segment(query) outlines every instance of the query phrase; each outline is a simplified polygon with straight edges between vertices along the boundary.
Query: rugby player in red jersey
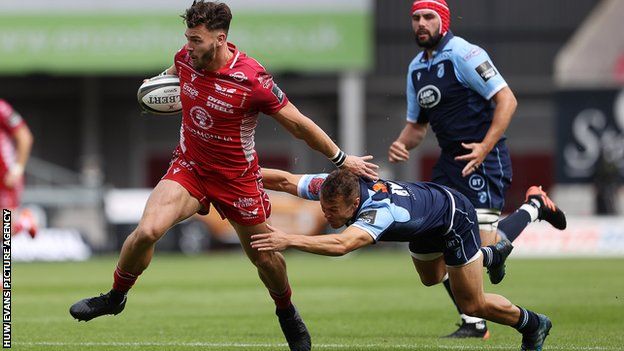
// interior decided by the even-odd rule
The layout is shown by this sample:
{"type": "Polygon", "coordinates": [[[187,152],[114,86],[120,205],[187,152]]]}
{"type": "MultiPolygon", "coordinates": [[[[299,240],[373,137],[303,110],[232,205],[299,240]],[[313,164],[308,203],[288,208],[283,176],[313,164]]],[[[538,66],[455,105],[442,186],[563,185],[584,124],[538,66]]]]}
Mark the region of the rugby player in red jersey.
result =
{"type": "Polygon", "coordinates": [[[20,210],[21,195],[24,187],[24,169],[30,154],[33,142],[33,137],[27,125],[19,113],[13,109],[9,103],[0,98],[0,206],[4,209],[8,209],[13,211],[12,235],[16,235],[24,231],[34,238],[37,232],[37,226],[34,218],[31,212],[27,209],[20,210]]]}
{"type": "Polygon", "coordinates": [[[377,166],[369,162],[373,156],[358,157],[347,155],[341,151],[322,129],[296,109],[276,84],[261,64],[227,41],[229,26],[232,15],[228,6],[222,3],[197,1],[182,15],[187,25],[186,35],[187,43],[175,56],[174,65],[162,73],[179,75],[183,110],[179,144],[176,149],[168,171],[152,192],[138,226],[125,241],[114,276],[113,290],[104,295],[79,301],[69,309],[74,318],[86,321],[105,314],[119,314],[126,304],[126,294],[138,277],[148,267],[156,243],[170,227],[196,213],[207,213],[211,205],[232,224],[248,257],[257,268],[260,277],[276,304],[276,313],[291,350],[311,350],[310,336],[303,321],[291,301],[291,292],[283,256],[276,252],[259,252],[250,248],[250,237],[254,234],[268,232],[267,219],[270,214],[270,202],[263,188],[258,158],[254,149],[254,136],[258,114],[262,112],[273,117],[289,132],[332,160],[337,167],[348,169],[362,176],[375,178],[377,166]]]}

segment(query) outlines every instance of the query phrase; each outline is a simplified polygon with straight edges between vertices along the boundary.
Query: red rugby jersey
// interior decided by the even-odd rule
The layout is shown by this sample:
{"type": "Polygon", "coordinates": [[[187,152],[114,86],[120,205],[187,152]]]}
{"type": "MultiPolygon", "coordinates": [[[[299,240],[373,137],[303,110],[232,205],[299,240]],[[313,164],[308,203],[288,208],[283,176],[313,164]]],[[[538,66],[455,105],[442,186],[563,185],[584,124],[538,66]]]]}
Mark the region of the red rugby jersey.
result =
{"type": "Polygon", "coordinates": [[[16,152],[13,137],[13,135],[16,129],[25,123],[21,116],[4,100],[0,99],[0,175],[5,175],[7,171],[16,161],[16,152]]]}
{"type": "Polygon", "coordinates": [[[259,167],[255,147],[254,136],[259,111],[270,115],[279,111],[288,103],[288,99],[274,82],[272,77],[259,62],[239,50],[232,44],[228,43],[228,48],[233,54],[227,64],[217,71],[196,70],[192,67],[190,56],[185,45],[175,56],[175,65],[180,79],[181,97],[183,112],[178,149],[200,174],[219,173],[229,178],[233,178],[249,171],[254,171],[259,167]]]}

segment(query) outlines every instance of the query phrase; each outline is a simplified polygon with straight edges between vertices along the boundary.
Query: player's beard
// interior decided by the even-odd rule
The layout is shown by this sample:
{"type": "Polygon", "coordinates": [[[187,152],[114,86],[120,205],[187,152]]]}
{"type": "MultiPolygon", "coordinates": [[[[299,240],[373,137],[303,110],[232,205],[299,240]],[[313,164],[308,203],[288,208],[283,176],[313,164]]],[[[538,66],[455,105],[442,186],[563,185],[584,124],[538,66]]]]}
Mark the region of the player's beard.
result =
{"type": "Polygon", "coordinates": [[[431,35],[431,33],[427,31],[428,37],[429,35],[428,39],[423,41],[419,39],[419,32],[414,33],[417,44],[421,47],[425,49],[431,49],[437,46],[440,41],[441,37],[439,30],[435,35],[431,35]]]}
{"type": "Polygon", "coordinates": [[[197,69],[204,69],[210,65],[216,58],[217,48],[216,43],[213,43],[212,47],[202,55],[199,58],[196,64],[194,64],[196,70],[197,69]]]}

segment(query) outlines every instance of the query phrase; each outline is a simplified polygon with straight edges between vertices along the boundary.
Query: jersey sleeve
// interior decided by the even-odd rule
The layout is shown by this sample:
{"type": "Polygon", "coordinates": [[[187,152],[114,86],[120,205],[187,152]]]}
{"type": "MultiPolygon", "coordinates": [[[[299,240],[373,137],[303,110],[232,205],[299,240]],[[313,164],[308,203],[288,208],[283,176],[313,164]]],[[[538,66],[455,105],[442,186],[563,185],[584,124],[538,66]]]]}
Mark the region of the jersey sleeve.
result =
{"type": "Polygon", "coordinates": [[[254,101],[256,108],[260,111],[268,115],[273,115],[286,106],[289,100],[286,95],[278,86],[271,75],[266,72],[260,72],[256,77],[253,87],[252,98],[254,101]]]}
{"type": "Polygon", "coordinates": [[[320,201],[320,196],[321,186],[329,174],[323,173],[321,174],[307,174],[302,176],[297,186],[297,193],[299,197],[310,200],[320,201]]]}
{"type": "Polygon", "coordinates": [[[379,238],[395,221],[391,211],[388,207],[368,207],[361,210],[355,221],[352,225],[365,231],[377,242],[379,238]]]}
{"type": "Polygon", "coordinates": [[[420,116],[420,107],[418,103],[417,96],[414,85],[413,80],[413,71],[410,66],[408,70],[407,79],[406,93],[407,103],[407,121],[414,123],[425,123],[429,121],[423,119],[425,118],[420,116]]]}
{"type": "Polygon", "coordinates": [[[484,99],[489,100],[498,92],[508,85],[494,65],[488,54],[478,46],[470,45],[461,50],[458,55],[454,55],[454,62],[457,74],[457,78],[466,86],[472,89],[481,95],[484,99]]]}
{"type": "Polygon", "coordinates": [[[23,119],[19,113],[12,108],[12,106],[5,101],[0,99],[0,129],[4,130],[10,134],[14,133],[16,129],[25,123],[23,119]]]}

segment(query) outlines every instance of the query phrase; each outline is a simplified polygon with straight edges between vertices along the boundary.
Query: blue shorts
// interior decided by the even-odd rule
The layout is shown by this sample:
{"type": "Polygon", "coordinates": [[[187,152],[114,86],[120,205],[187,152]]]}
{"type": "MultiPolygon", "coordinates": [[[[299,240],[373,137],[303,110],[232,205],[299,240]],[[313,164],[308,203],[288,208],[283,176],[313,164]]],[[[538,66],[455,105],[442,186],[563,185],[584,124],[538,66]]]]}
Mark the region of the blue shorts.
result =
{"type": "Polygon", "coordinates": [[[440,257],[435,253],[441,253],[447,266],[462,266],[478,258],[477,254],[480,252],[481,242],[476,212],[473,206],[467,197],[454,190],[450,189],[449,194],[452,199],[452,205],[454,209],[452,217],[452,226],[444,233],[419,236],[419,237],[409,243],[409,249],[415,259],[426,260],[430,260],[440,257]],[[420,257],[430,257],[430,259],[423,259],[420,257]]]}
{"type": "Polygon", "coordinates": [[[508,149],[503,141],[500,141],[486,157],[482,165],[474,172],[466,177],[462,177],[461,173],[467,162],[453,160],[455,156],[442,152],[437,162],[433,169],[432,178],[433,182],[439,184],[455,189],[467,197],[475,208],[482,208],[502,210],[504,204],[505,194],[511,183],[512,175],[512,171],[511,162],[508,149]]]}

